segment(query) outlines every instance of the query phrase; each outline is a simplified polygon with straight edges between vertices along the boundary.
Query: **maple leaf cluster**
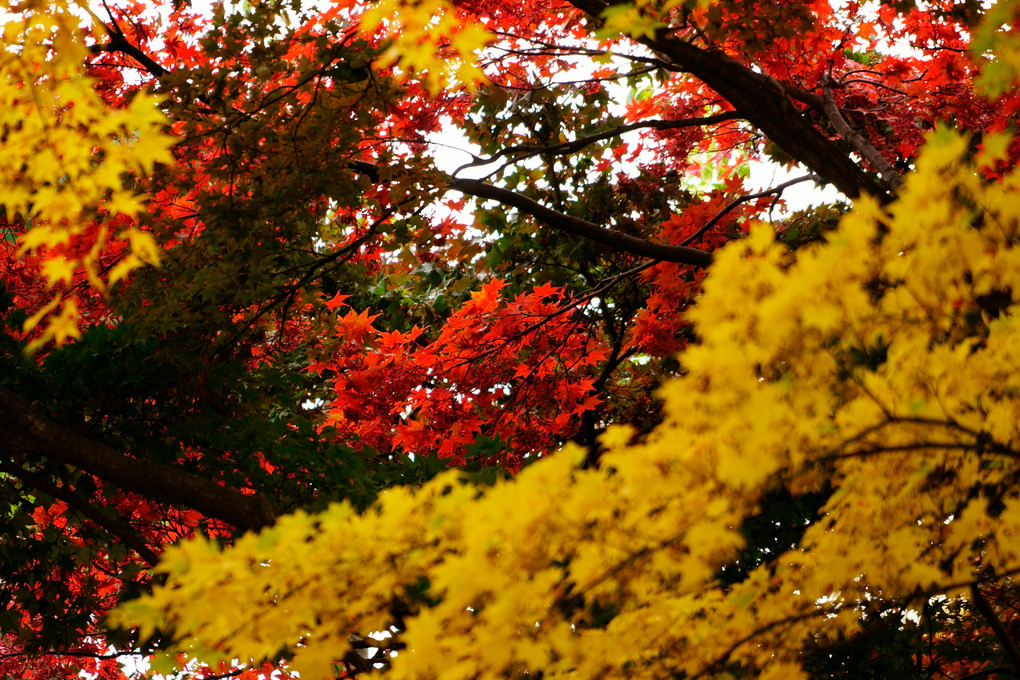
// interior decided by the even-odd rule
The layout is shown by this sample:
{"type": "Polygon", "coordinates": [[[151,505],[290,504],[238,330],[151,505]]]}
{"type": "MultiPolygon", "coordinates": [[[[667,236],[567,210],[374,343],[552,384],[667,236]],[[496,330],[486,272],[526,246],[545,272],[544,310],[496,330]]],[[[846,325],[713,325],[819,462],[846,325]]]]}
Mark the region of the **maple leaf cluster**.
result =
{"type": "Polygon", "coordinates": [[[515,470],[525,458],[542,454],[577,431],[578,416],[595,409],[601,400],[594,393],[593,368],[606,358],[608,350],[590,339],[581,324],[573,318],[575,308],[556,287],[546,284],[506,302],[499,298],[505,282],[498,279],[486,284],[446,321],[438,338],[418,345],[424,331],[416,325],[409,331],[378,332],[370,323],[379,316],[351,311],[339,318],[336,328],[338,348],[329,354],[329,361],[311,363],[308,370],[336,377],[330,381],[335,394],[328,403],[324,425],[377,450],[395,450],[417,455],[435,454],[454,463],[467,463],[470,446],[482,435],[508,444],[500,462],[515,470]]]}

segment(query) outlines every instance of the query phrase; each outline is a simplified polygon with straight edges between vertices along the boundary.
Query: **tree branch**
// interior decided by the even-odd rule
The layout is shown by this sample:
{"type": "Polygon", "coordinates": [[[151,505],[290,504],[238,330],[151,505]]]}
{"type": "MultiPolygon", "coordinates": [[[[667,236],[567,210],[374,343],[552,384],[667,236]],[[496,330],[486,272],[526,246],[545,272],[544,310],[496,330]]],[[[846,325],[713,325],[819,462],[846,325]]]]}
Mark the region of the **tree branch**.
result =
{"type": "Polygon", "coordinates": [[[824,113],[841,137],[865,158],[880,174],[884,182],[890,189],[895,190],[902,184],[903,179],[887,160],[881,155],[875,147],[849,125],[836,104],[831,85],[831,80],[828,75],[823,75],[822,80],[824,95],[822,99],[824,113]]]}
{"type": "Polygon", "coordinates": [[[494,200],[517,209],[554,228],[601,243],[617,250],[662,261],[706,267],[712,262],[712,256],[710,252],[688,247],[657,243],[616,231],[609,230],[591,222],[553,210],[518,193],[477,180],[463,179],[452,179],[448,187],[468,195],[494,200]]]}
{"type": "Polygon", "coordinates": [[[970,585],[971,598],[976,607],[990,627],[1003,648],[1012,667],[1014,677],[1020,670],[1020,650],[1003,625],[991,604],[980,591],[979,584],[975,582],[970,585]]]}
{"type": "Polygon", "coordinates": [[[147,72],[157,78],[166,75],[169,71],[156,62],[136,46],[128,41],[112,12],[104,0],[103,4],[110,18],[112,25],[103,24],[109,35],[110,39],[108,43],[90,46],[89,50],[95,53],[101,52],[122,53],[133,58],[141,64],[147,72]]]}
{"type": "Polygon", "coordinates": [[[139,493],[159,501],[192,508],[211,518],[223,520],[241,530],[257,530],[274,523],[277,514],[268,500],[260,495],[247,495],[170,466],[125,455],[73,432],[51,421],[30,405],[6,389],[0,388],[0,450],[9,456],[14,452],[28,452],[44,456],[87,472],[125,490],[139,493]]]}
{"type": "Polygon", "coordinates": [[[122,542],[131,549],[150,566],[155,566],[159,558],[131,528],[110,517],[104,516],[100,511],[77,496],[68,488],[57,487],[40,476],[25,469],[6,464],[0,464],[0,470],[20,479],[26,484],[56,499],[64,501],[73,509],[122,542]]]}
{"type": "MultiPolygon", "coordinates": [[[[855,163],[794,106],[787,86],[772,77],[755,71],[720,51],[702,49],[675,36],[666,29],[661,29],[652,37],[634,38],[651,49],[663,60],[674,64],[682,70],[698,78],[729,102],[739,116],[758,128],[775,144],[852,199],[868,192],[886,203],[891,200],[884,187],[855,163]]],[[[570,0],[572,5],[594,17],[599,17],[608,5],[602,0],[570,0]]],[[[801,100],[813,98],[798,90],[794,94],[801,100]]]]}
{"type": "Polygon", "coordinates": [[[742,203],[771,195],[781,195],[786,188],[807,181],[821,181],[820,177],[816,175],[809,175],[793,179],[757,193],[748,194],[740,196],[730,202],[692,235],[679,244],[686,247],[695,242],[730,212],[742,203]]]}
{"type": "Polygon", "coordinates": [[[454,173],[469,167],[490,164],[503,157],[510,156],[530,157],[536,155],[573,153],[591,144],[609,139],[639,129],[669,130],[712,125],[738,119],[739,117],[735,111],[726,111],[721,113],[705,117],[673,120],[654,120],[642,121],[620,126],[601,132],[583,136],[571,141],[548,146],[529,144],[504,148],[487,158],[477,158],[457,169],[454,173]]]}

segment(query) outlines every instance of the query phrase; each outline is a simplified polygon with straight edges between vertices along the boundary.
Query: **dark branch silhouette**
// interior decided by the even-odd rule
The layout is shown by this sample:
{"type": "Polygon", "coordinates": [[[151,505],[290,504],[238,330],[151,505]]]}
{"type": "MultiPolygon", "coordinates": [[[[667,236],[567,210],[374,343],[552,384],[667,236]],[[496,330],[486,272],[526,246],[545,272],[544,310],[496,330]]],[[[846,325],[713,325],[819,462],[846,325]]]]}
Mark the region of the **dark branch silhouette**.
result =
{"type": "Polygon", "coordinates": [[[78,434],[52,421],[26,402],[6,389],[0,388],[0,451],[10,459],[29,454],[40,455],[97,476],[124,490],[139,493],[158,501],[193,508],[208,517],[222,520],[242,530],[257,530],[273,523],[277,513],[267,499],[260,495],[246,495],[220,485],[213,481],[187,473],[177,468],[126,455],[78,434]]]}
{"type": "Polygon", "coordinates": [[[610,230],[588,221],[556,211],[518,193],[477,180],[465,179],[453,179],[447,187],[472,196],[494,200],[517,209],[556,229],[592,240],[620,251],[663,261],[706,267],[712,262],[712,256],[710,252],[688,247],[657,243],[616,231],[610,230]]]}

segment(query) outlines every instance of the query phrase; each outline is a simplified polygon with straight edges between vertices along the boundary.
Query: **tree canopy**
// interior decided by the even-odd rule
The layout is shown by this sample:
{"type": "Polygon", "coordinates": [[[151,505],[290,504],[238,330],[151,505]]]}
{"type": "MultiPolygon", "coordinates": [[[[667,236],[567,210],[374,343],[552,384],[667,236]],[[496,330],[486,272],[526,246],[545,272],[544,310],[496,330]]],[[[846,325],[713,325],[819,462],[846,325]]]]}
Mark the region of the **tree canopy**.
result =
{"type": "Polygon", "coordinates": [[[4,1],[0,91],[0,231],[7,256],[0,261],[0,508],[0,673],[12,677],[122,677],[122,655],[153,655],[154,670],[200,677],[558,677],[1016,677],[1020,672],[1020,486],[1019,280],[1018,3],[952,2],[551,1],[299,2],[66,4],[4,1]],[[782,196],[807,184],[834,187],[841,200],[791,211],[782,196]],[[750,181],[760,168],[785,171],[764,188],[750,181]]]}

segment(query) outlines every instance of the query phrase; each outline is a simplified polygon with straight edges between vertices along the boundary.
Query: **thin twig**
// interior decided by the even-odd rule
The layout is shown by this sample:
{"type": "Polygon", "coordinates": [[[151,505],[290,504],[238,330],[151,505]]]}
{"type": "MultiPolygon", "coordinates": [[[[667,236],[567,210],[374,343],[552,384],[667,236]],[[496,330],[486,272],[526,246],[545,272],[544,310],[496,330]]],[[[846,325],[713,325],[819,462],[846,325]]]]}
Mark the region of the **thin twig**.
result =
{"type": "Polygon", "coordinates": [[[741,196],[733,200],[694,233],[678,245],[689,246],[697,240],[720,221],[723,217],[742,203],[774,194],[780,194],[788,187],[807,181],[822,182],[822,177],[812,174],[785,182],[769,189],[754,193],[741,196]]]}

